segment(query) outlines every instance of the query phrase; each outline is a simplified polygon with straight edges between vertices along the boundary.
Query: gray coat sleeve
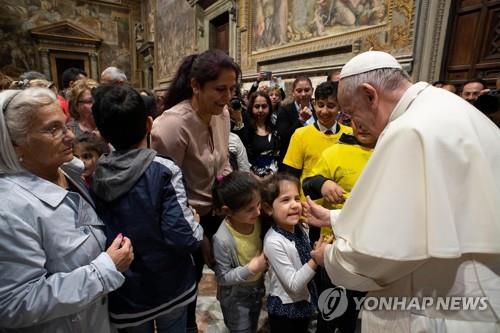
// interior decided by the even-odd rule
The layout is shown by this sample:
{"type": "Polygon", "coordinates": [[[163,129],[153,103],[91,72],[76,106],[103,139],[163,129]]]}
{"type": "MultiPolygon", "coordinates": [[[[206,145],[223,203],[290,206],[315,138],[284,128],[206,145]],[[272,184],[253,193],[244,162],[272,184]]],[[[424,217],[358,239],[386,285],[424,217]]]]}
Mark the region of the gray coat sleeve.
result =
{"type": "Polygon", "coordinates": [[[213,236],[213,246],[215,261],[215,268],[214,268],[218,284],[221,286],[230,286],[239,284],[245,281],[254,275],[249,269],[248,265],[233,267],[236,265],[233,263],[232,256],[235,249],[231,250],[230,246],[227,241],[225,242],[215,235],[213,236]]]}
{"type": "Polygon", "coordinates": [[[124,280],[123,275],[117,271],[115,266],[108,254],[104,252],[88,264],[67,272],[60,272],[49,275],[45,265],[48,259],[42,245],[42,235],[29,224],[16,216],[5,211],[0,211],[0,304],[0,326],[6,328],[15,328],[35,325],[53,319],[73,314],[81,311],[101,296],[120,287],[124,280]]]}

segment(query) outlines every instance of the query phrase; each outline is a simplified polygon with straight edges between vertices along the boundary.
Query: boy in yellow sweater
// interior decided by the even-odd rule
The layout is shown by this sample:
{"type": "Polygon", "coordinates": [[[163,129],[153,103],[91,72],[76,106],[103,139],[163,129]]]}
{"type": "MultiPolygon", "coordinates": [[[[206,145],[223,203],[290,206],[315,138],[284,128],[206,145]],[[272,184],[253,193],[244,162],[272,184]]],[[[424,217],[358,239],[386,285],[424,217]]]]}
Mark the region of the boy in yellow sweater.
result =
{"type": "MultiPolygon", "coordinates": [[[[324,82],[317,86],[315,93],[315,109],[318,120],[314,123],[297,129],[292,136],[283,163],[285,167],[285,171],[291,173],[301,180],[301,184],[304,179],[313,175],[312,170],[324,150],[329,147],[335,144],[343,133],[352,133],[352,128],[336,123],[336,119],[339,109],[337,101],[337,82],[324,82]]],[[[305,198],[301,190],[301,199],[304,200],[305,198]]]]}

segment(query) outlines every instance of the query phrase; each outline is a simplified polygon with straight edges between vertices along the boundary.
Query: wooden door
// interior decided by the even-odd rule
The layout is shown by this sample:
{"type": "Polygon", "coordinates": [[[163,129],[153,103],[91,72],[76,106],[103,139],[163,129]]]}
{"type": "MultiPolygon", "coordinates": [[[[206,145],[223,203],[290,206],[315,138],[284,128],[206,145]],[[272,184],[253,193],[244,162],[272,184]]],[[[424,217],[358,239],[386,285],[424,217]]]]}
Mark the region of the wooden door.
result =
{"type": "Polygon", "coordinates": [[[89,69],[89,56],[85,54],[80,53],[60,52],[50,52],[50,64],[52,81],[57,85],[58,89],[62,89],[62,74],[67,68],[74,67],[82,69],[89,75],[90,74],[89,69]]]}
{"type": "Polygon", "coordinates": [[[495,86],[495,79],[500,76],[500,0],[454,0],[452,3],[452,9],[450,17],[450,32],[448,35],[448,48],[443,77],[447,81],[459,85],[467,80],[475,78],[482,78],[491,86],[495,86]]]}
{"type": "Polygon", "coordinates": [[[211,38],[210,39],[210,49],[218,49],[222,50],[228,54],[229,54],[229,12],[225,12],[210,21],[211,38]]]}

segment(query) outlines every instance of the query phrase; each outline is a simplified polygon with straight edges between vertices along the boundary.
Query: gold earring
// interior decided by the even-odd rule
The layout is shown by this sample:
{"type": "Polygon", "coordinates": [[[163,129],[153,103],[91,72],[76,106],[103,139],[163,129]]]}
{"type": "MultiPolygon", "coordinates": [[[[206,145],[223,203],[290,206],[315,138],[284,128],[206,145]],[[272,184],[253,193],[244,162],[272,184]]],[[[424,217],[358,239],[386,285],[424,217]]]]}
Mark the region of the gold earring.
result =
{"type": "Polygon", "coordinates": [[[21,156],[19,156],[18,160],[21,164],[23,161],[23,157],[21,156]]]}

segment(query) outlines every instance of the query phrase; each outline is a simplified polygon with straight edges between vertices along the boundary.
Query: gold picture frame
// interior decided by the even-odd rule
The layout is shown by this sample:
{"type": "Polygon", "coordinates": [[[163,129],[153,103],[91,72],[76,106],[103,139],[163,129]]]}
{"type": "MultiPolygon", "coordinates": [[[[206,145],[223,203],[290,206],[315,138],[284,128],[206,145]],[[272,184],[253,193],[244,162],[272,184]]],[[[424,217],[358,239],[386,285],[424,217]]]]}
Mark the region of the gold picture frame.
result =
{"type": "MultiPolygon", "coordinates": [[[[412,19],[415,3],[411,0],[394,0],[364,1],[370,4],[378,3],[380,7],[370,9],[358,12],[348,11],[344,18],[335,16],[338,9],[321,14],[318,4],[335,5],[348,3],[359,4],[360,0],[349,0],[345,1],[337,0],[241,0],[240,5],[241,38],[242,48],[241,58],[244,72],[250,73],[257,69],[258,64],[277,63],[284,59],[331,50],[331,54],[340,53],[351,55],[360,51],[371,48],[383,50],[408,49],[411,43],[412,19]],[[294,13],[313,16],[314,20],[302,17],[298,20],[293,17],[294,13]],[[318,28],[318,21],[322,17],[323,28],[318,28]],[[295,10],[289,5],[302,6],[295,10]],[[302,22],[302,26],[297,26],[297,21],[302,22]],[[281,14],[275,12],[277,8],[281,10],[281,14]],[[289,7],[283,11],[282,6],[289,7]]],[[[339,64],[344,61],[345,56],[339,58],[339,64]]]]}

